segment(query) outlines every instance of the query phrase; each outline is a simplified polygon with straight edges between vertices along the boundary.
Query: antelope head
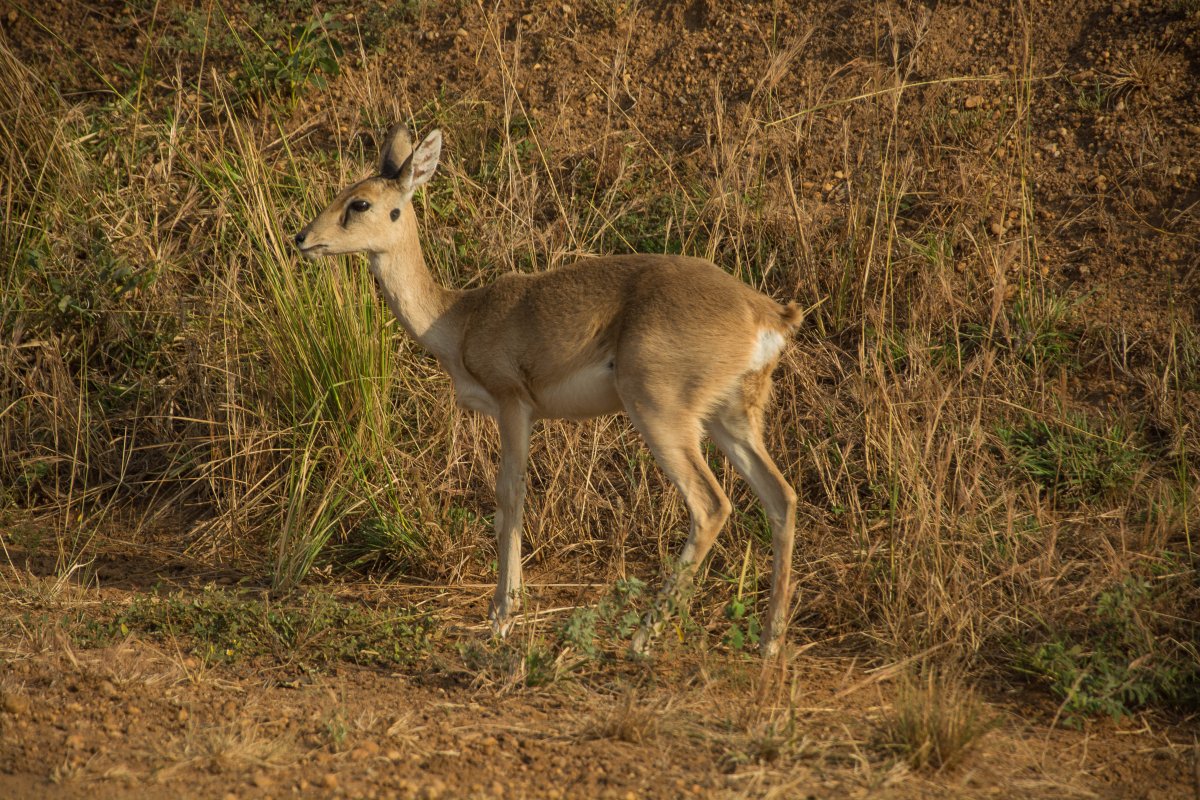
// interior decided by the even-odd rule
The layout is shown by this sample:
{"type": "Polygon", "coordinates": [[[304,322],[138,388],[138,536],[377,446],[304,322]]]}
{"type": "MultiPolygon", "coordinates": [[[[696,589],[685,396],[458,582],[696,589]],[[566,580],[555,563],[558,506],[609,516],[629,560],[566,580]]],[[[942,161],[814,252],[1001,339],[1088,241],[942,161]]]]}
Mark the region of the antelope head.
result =
{"type": "Polygon", "coordinates": [[[411,199],[415,189],[429,181],[438,165],[442,140],[440,130],[434,129],[414,148],[403,124],[396,124],[389,131],[381,150],[377,173],[348,187],[294,237],[296,244],[306,258],[353,253],[381,253],[396,249],[402,243],[405,226],[401,224],[404,216],[412,214],[411,199]]]}

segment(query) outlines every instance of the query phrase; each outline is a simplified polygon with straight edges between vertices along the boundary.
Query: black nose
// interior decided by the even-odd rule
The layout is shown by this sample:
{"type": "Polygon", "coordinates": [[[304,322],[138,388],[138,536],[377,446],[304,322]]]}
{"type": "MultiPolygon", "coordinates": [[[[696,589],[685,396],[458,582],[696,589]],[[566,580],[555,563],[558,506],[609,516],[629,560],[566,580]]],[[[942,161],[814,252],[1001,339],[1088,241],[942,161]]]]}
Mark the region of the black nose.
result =
{"type": "Polygon", "coordinates": [[[297,233],[294,238],[295,242],[298,246],[302,246],[306,238],[306,232],[302,231],[297,233]]]}

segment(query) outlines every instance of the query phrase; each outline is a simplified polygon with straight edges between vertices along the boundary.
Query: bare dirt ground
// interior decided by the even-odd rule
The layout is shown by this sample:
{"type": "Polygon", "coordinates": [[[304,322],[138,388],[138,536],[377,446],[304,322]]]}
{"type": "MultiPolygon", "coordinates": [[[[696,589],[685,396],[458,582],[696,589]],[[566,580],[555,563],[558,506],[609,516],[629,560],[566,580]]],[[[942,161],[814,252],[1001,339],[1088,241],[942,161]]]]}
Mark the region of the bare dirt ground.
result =
{"type": "MultiPolygon", "coordinates": [[[[539,637],[606,595],[616,579],[634,573],[652,580],[658,567],[653,545],[636,546],[599,564],[561,543],[531,559],[526,614],[508,646],[489,644],[485,618],[490,574],[469,559],[413,581],[321,575],[312,580],[318,595],[369,615],[345,626],[392,625],[389,608],[429,615],[430,627],[392,656],[367,631],[353,639],[302,614],[286,645],[250,641],[273,610],[262,581],[224,548],[178,540],[158,516],[153,535],[126,536],[112,525],[92,541],[88,568],[64,574],[35,542],[65,528],[48,516],[18,509],[4,516],[0,644],[0,797],[236,797],[492,798],[877,797],[1200,798],[1200,722],[1183,712],[1144,711],[1116,720],[1101,715],[1066,728],[1061,701],[1038,685],[986,670],[977,686],[989,727],[960,762],[941,770],[916,770],[885,735],[905,670],[921,659],[823,627],[830,591],[817,577],[834,563],[806,562],[799,578],[803,610],[784,659],[767,664],[723,640],[729,584],[701,589],[692,623],[644,662],[606,641],[595,656],[567,646],[542,653],[539,637]],[[253,611],[207,616],[227,596],[264,603],[253,611]],[[166,612],[152,597],[181,599],[166,612]]],[[[1137,414],[1153,403],[1153,382],[1135,380],[1141,352],[1164,350],[1179,324],[1194,330],[1200,313],[1197,285],[1200,187],[1200,11],[1192,2],[1061,2],[1025,7],[1003,2],[933,3],[926,9],[835,2],[739,3],[716,0],[640,4],[573,1],[569,3],[343,3],[331,12],[347,47],[340,76],[327,93],[300,93],[294,116],[318,121],[306,135],[318,144],[352,139],[363,123],[341,88],[358,74],[395,76],[394,90],[406,107],[423,108],[435,98],[479,95],[517,102],[550,141],[582,143],[609,137],[613,118],[679,160],[706,158],[714,102],[727,104],[729,125],[762,106],[763,91],[782,109],[823,107],[795,158],[808,164],[791,207],[817,231],[837,228],[858,178],[855,117],[838,103],[867,85],[881,47],[920,50],[909,82],[956,76],[979,81],[917,88],[954,109],[939,125],[985,129],[1016,101],[989,89],[1030,63],[1038,100],[1030,106],[1032,153],[1014,150],[1020,131],[999,132],[979,160],[995,167],[991,184],[946,170],[921,197],[939,210],[960,194],[1009,196],[1009,179],[1038,187],[1026,224],[1038,224],[1040,276],[1122,334],[1103,346],[1125,350],[1098,365],[1092,361],[1048,389],[1081,404],[1137,414]],[[798,37],[815,26],[824,33],[791,61],[775,61],[765,42],[798,37]],[[925,21],[910,37],[881,36],[882,18],[891,13],[925,21]],[[493,53],[520,45],[520,74],[493,53]],[[1035,57],[1023,62],[1021,27],[1035,57]],[[1007,168],[1020,156],[1029,173],[1007,168]]],[[[143,55],[170,15],[214,5],[46,1],[0,4],[0,22],[12,50],[69,99],[105,94],[145,68],[158,78],[147,91],[166,91],[175,73],[233,69],[215,54],[163,47],[149,65],[143,55]]],[[[981,238],[1015,235],[1017,214],[1000,210],[973,221],[981,238]]],[[[995,268],[953,253],[951,278],[965,284],[995,268]]],[[[848,550],[835,523],[820,522],[807,543],[848,550]]],[[[230,17],[255,13],[260,4],[230,0],[219,7],[230,17]]],[[[1200,389],[1192,387],[1179,402],[1200,405],[1200,389]]],[[[181,512],[179,529],[195,530],[195,517],[181,512]]]]}
{"type": "MultiPolygon", "coordinates": [[[[2,789],[5,797],[398,797],[402,798],[973,797],[1191,798],[1196,787],[1195,723],[1149,715],[1114,723],[1103,719],[1080,731],[1054,726],[1059,707],[1046,695],[1000,684],[983,687],[990,730],[960,765],[940,772],[915,772],[892,754],[881,731],[903,663],[868,664],[852,650],[815,639],[778,664],[706,646],[702,631],[689,644],[666,642],[655,657],[643,663],[615,653],[605,664],[530,687],[521,667],[464,663],[462,644],[485,639],[486,589],[432,590],[339,584],[340,601],[400,606],[415,602],[436,610],[444,625],[422,657],[402,668],[304,664],[305,656],[225,664],[189,654],[189,636],[118,636],[114,645],[86,649],[72,643],[63,623],[40,624],[29,608],[103,618],[97,606],[125,607],[144,588],[145,573],[121,580],[121,567],[104,571],[126,589],[70,590],[53,602],[9,604],[8,614],[25,614],[27,636],[5,668],[5,699],[2,789]]],[[[534,616],[544,625],[565,598],[563,590],[533,588],[534,616]]],[[[55,579],[7,575],[32,597],[55,579]]],[[[528,623],[513,634],[518,641],[528,634],[528,623]]]]}

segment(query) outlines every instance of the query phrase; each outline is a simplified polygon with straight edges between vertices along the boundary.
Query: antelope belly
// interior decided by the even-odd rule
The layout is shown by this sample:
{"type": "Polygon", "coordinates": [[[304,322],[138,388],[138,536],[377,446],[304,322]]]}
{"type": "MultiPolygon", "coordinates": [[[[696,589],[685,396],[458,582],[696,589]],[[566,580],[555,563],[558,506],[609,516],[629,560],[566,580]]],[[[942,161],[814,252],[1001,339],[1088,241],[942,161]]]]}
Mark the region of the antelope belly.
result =
{"type": "Polygon", "coordinates": [[[615,375],[611,359],[600,363],[592,364],[578,370],[562,380],[539,388],[536,394],[538,416],[548,418],[581,419],[613,413],[621,410],[622,406],[616,390],[615,375]]]}

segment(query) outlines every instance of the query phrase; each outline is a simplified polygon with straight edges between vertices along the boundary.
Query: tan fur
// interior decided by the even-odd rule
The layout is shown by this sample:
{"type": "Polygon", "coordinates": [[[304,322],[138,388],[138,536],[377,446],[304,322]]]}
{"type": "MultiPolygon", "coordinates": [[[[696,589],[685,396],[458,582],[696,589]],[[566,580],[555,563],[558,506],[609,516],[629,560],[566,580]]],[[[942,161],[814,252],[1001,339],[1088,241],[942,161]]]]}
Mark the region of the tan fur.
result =
{"type": "Polygon", "coordinates": [[[762,441],[763,416],[778,355],[769,344],[783,339],[761,333],[789,334],[804,317],[796,303],[784,307],[702,259],[648,254],[587,258],[548,273],[504,275],[488,286],[468,291],[446,290],[434,281],[424,263],[410,196],[432,175],[440,152],[440,132],[434,131],[413,150],[407,134],[398,125],[390,131],[381,154],[379,174],[347,188],[295,238],[307,257],[365,251],[384,297],[406,330],[434,354],[453,379],[459,404],[498,419],[503,458],[497,482],[500,576],[490,615],[498,632],[505,633],[521,587],[520,531],[531,423],[538,418],[584,418],[625,410],[682,496],[691,516],[691,532],[680,558],[681,570],[671,579],[634,642],[642,650],[680,588],[707,554],[731,507],[700,451],[701,436],[708,433],[761,498],[772,526],[774,551],[773,586],[763,638],[764,652],[774,652],[786,629],[796,496],[768,455],[762,441]]]}

